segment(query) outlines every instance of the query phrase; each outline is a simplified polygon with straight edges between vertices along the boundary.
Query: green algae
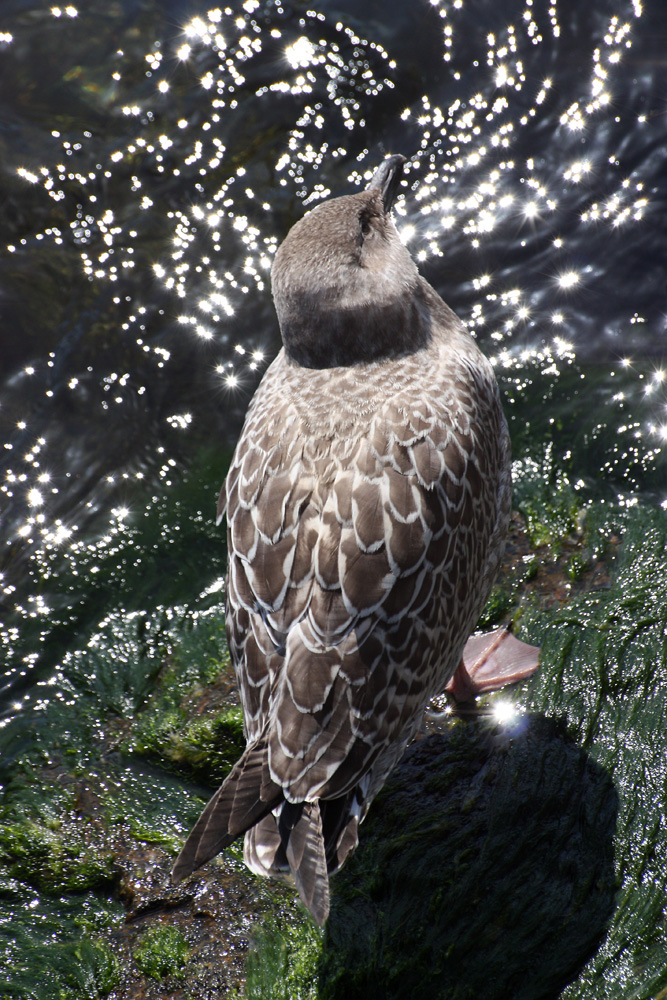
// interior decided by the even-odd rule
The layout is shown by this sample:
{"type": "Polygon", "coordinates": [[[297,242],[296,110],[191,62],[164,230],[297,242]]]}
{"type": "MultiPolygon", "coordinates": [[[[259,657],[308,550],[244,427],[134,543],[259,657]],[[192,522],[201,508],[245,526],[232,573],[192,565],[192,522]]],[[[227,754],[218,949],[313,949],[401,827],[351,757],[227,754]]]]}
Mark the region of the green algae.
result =
{"type": "Polygon", "coordinates": [[[120,758],[107,763],[100,789],[100,805],[107,830],[129,834],[133,838],[144,843],[162,845],[175,854],[180,848],[184,834],[196,819],[204,800],[195,796],[176,779],[158,769],[134,764],[120,758]]]}
{"type": "Polygon", "coordinates": [[[232,673],[224,632],[224,615],[217,609],[197,616],[196,628],[191,623],[182,630],[179,643],[170,655],[168,665],[157,679],[151,697],[137,717],[129,738],[123,745],[124,752],[144,757],[177,774],[189,776],[197,780],[219,783],[245,748],[241,707],[225,702],[223,707],[203,704],[199,714],[193,715],[193,707],[218,680],[228,678],[227,687],[231,684],[232,673]]]}
{"type": "MultiPolygon", "coordinates": [[[[118,860],[138,842],[161,845],[174,855],[203,802],[174,777],[135,756],[120,752],[130,729],[157,706],[198,695],[226,661],[225,649],[219,647],[220,612],[176,609],[150,615],[118,612],[106,616],[86,646],[67,655],[54,684],[58,697],[43,697],[20,721],[2,729],[2,786],[0,793],[0,948],[3,964],[11,973],[12,995],[24,998],[84,998],[104,995],[119,976],[118,963],[100,935],[120,919],[124,908],[113,900],[119,884],[118,860]],[[95,928],[89,918],[91,909],[110,918],[95,928]],[[191,658],[208,650],[199,660],[191,658]]],[[[220,729],[239,737],[238,709],[216,711],[220,729]]]]}
{"type": "Polygon", "coordinates": [[[6,866],[8,875],[49,894],[83,891],[112,884],[115,876],[113,854],[99,843],[86,836],[76,823],[66,821],[63,817],[43,811],[39,818],[25,818],[18,822],[0,822],[0,863],[6,866]]]}
{"type": "Polygon", "coordinates": [[[574,553],[568,560],[565,567],[565,570],[569,578],[574,581],[580,580],[583,576],[587,568],[587,561],[578,553],[574,553]]]}
{"type": "Polygon", "coordinates": [[[576,493],[564,471],[554,463],[552,450],[549,446],[539,462],[531,457],[513,463],[513,505],[525,518],[528,535],[535,549],[547,545],[555,555],[560,552],[565,538],[578,532],[583,512],[582,498],[576,493]]]}
{"type": "Polygon", "coordinates": [[[39,957],[34,963],[29,963],[18,970],[6,970],[13,977],[11,982],[3,988],[3,996],[19,998],[23,1000],[93,1000],[107,995],[119,982],[119,965],[108,944],[102,940],[82,939],[40,949],[39,957]]]}
{"type": "Polygon", "coordinates": [[[520,559],[507,560],[502,573],[493,587],[476,627],[480,631],[490,630],[500,622],[505,623],[519,618],[524,599],[525,585],[538,574],[538,560],[531,554],[520,559]]]}
{"type": "Polygon", "coordinates": [[[179,774],[188,774],[199,780],[218,782],[222,780],[243,751],[245,744],[241,708],[229,708],[212,718],[188,719],[173,709],[141,720],[133,737],[132,751],[137,753],[144,754],[179,774]]]}
{"type": "Polygon", "coordinates": [[[175,927],[159,925],[147,930],[142,936],[138,945],[134,951],[134,959],[137,966],[143,973],[157,980],[162,980],[170,976],[180,978],[184,976],[190,950],[184,935],[175,927]]]}
{"type": "Polygon", "coordinates": [[[0,878],[0,949],[3,961],[3,984],[0,995],[25,1000],[94,1000],[109,993],[119,981],[119,964],[102,934],[121,917],[122,907],[93,893],[82,895],[45,896],[3,874],[0,878]]]}
{"type": "Polygon", "coordinates": [[[485,629],[500,621],[508,612],[515,602],[516,591],[519,585],[519,581],[513,580],[510,585],[500,586],[494,586],[484,611],[479,625],[480,629],[485,629]]]}
{"type": "Polygon", "coordinates": [[[316,1000],[320,995],[318,985],[318,967],[324,932],[311,922],[303,911],[284,911],[275,914],[253,933],[253,943],[246,962],[246,983],[244,996],[249,1000],[260,1000],[270,995],[273,1000],[316,1000]]]}

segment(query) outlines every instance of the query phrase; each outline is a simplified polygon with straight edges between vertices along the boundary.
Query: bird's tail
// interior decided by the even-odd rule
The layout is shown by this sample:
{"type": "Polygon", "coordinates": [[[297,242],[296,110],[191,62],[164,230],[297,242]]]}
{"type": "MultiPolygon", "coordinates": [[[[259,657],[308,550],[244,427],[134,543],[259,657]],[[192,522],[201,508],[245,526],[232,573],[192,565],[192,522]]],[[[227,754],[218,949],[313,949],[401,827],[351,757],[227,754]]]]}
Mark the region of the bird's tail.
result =
{"type": "MultiPolygon", "coordinates": [[[[329,913],[329,887],[325,846],[319,801],[291,803],[284,799],[283,790],[270,776],[268,764],[268,748],[265,741],[261,740],[249,746],[205,808],[191,832],[172,869],[172,880],[177,883],[211,859],[243,833],[255,827],[253,841],[258,841],[267,824],[278,832],[280,853],[291,873],[302,901],[318,924],[323,925],[329,913]],[[269,816],[275,810],[278,816],[269,816]]],[[[266,860],[259,870],[254,864],[252,868],[266,874],[280,870],[280,865],[270,865],[266,860]]]]}
{"type": "Polygon", "coordinates": [[[289,866],[294,878],[296,887],[303,902],[319,926],[323,926],[329,914],[329,884],[320,804],[318,800],[294,804],[287,802],[283,805],[278,822],[278,828],[289,866]]]}
{"type": "Polygon", "coordinates": [[[303,901],[316,921],[321,925],[326,921],[329,905],[329,890],[328,877],[343,865],[358,844],[358,828],[364,809],[356,790],[336,799],[294,803],[286,801],[266,815],[245,833],[244,859],[249,868],[259,875],[268,876],[291,873],[303,901]]]}
{"type": "Polygon", "coordinates": [[[282,789],[271,779],[268,766],[268,750],[265,741],[259,741],[248,746],[221,786],[208,803],[191,832],[172,869],[172,880],[177,883],[211,859],[271,811],[282,799],[282,789]]]}

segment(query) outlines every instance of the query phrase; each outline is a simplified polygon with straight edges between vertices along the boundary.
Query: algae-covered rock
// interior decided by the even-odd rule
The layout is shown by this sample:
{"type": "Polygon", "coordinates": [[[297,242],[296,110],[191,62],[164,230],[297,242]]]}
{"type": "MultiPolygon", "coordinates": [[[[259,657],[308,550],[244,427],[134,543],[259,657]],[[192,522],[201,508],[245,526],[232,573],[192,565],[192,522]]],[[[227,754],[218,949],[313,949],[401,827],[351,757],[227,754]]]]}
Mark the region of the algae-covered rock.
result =
{"type": "Polygon", "coordinates": [[[2,981],[0,996],[22,1000],[90,1000],[108,995],[121,979],[119,963],[111,946],[104,936],[120,916],[121,906],[92,893],[56,896],[46,896],[16,881],[0,878],[0,898],[3,918],[0,927],[0,952],[2,956],[2,981]]]}
{"type": "Polygon", "coordinates": [[[553,996],[574,977],[599,942],[613,910],[615,887],[612,846],[618,800],[611,780],[553,722],[536,716],[519,718],[511,729],[500,730],[485,723],[453,727],[449,733],[429,735],[411,748],[382,791],[362,829],[360,848],[333,882],[333,903],[319,958],[317,997],[399,1000],[429,996],[446,1000],[471,1000],[478,997],[525,1000],[553,996]]]}
{"type": "Polygon", "coordinates": [[[179,978],[183,976],[186,964],[190,951],[184,936],[177,928],[169,926],[157,926],[148,929],[141,939],[134,953],[135,961],[140,970],[154,979],[161,980],[171,976],[179,978]]]}

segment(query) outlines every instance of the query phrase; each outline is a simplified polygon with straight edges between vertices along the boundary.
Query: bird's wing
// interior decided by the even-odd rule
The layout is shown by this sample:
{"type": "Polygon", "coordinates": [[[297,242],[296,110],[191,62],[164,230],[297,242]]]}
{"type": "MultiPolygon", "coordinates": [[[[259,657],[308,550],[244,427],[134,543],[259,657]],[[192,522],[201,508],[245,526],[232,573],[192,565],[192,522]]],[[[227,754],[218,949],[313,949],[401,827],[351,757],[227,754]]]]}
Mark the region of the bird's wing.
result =
{"type": "Polygon", "coordinates": [[[481,440],[471,420],[472,404],[460,386],[456,392],[418,393],[388,402],[371,422],[370,431],[349,450],[345,442],[309,440],[295,414],[285,407],[279,428],[259,400],[227,479],[227,511],[230,560],[228,624],[232,649],[237,665],[249,739],[268,731],[271,774],[292,801],[340,795],[354,787],[388,745],[400,737],[439,676],[446,637],[469,631],[480,608],[476,588],[487,560],[488,539],[497,519],[499,455],[492,453],[502,435],[500,408],[494,393],[482,421],[488,436],[481,440]]]}

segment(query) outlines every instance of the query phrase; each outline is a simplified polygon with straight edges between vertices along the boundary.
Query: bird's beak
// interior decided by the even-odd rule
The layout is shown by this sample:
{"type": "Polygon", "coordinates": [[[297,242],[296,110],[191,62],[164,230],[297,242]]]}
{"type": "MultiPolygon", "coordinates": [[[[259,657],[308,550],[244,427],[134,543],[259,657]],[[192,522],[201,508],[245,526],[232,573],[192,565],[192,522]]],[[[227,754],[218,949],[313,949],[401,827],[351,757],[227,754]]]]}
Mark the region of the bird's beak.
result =
{"type": "Polygon", "coordinates": [[[368,186],[368,190],[377,189],[381,191],[385,215],[389,213],[397,196],[399,184],[403,174],[403,168],[406,158],[399,154],[388,157],[380,164],[368,186]]]}

